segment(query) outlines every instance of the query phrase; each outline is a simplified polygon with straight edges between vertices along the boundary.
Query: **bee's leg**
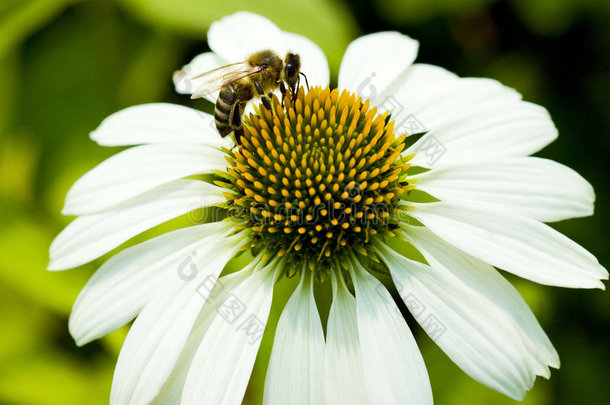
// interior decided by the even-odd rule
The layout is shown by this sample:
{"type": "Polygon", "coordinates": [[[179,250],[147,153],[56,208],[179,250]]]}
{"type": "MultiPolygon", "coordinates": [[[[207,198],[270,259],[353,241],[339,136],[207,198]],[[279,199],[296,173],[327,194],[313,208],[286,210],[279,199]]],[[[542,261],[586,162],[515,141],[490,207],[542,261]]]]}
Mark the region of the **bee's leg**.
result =
{"type": "Polygon", "coordinates": [[[283,81],[279,83],[279,87],[282,97],[281,103],[284,108],[286,108],[285,102],[286,94],[286,87],[283,81]]]}
{"type": "Polygon", "coordinates": [[[234,133],[236,144],[241,146],[241,139],[244,134],[243,127],[239,127],[234,130],[234,133]]]}
{"type": "Polygon", "coordinates": [[[272,108],[271,104],[269,100],[266,96],[262,96],[261,99],[262,102],[265,107],[269,110],[273,109],[272,108]]]}
{"type": "Polygon", "coordinates": [[[264,106],[269,110],[271,110],[271,104],[269,100],[266,96],[261,86],[257,81],[253,81],[253,83],[257,92],[261,98],[261,100],[264,106]]]}
{"type": "Polygon", "coordinates": [[[295,87],[293,88],[292,89],[292,99],[295,100],[296,98],[297,93],[299,88],[300,88],[300,76],[298,76],[297,79],[297,83],[295,87]]]}
{"type": "MultiPolygon", "coordinates": [[[[299,76],[303,75],[302,76],[304,77],[307,89],[309,92],[309,85],[307,77],[303,72],[299,72],[299,76]]],[[[299,78],[300,80],[300,77],[299,78]]]]}
{"type": "Polygon", "coordinates": [[[233,111],[231,115],[231,125],[233,128],[236,143],[241,146],[241,138],[244,134],[244,133],[241,121],[242,113],[243,115],[242,107],[239,102],[236,103],[233,111]]]}
{"type": "Polygon", "coordinates": [[[254,80],[253,83],[255,88],[257,92],[260,96],[264,96],[265,94],[262,88],[262,87],[258,81],[254,80]]]}

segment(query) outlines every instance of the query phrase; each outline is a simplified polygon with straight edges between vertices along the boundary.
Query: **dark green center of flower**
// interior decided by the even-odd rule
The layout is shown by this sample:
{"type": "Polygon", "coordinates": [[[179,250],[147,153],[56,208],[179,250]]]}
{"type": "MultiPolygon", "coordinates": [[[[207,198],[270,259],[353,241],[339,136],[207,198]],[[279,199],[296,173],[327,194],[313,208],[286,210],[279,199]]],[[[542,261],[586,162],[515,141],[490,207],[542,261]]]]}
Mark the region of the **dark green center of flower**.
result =
{"type": "Polygon", "coordinates": [[[242,208],[234,213],[254,232],[253,245],[280,256],[287,255],[293,269],[305,263],[312,269],[324,269],[351,251],[365,256],[373,238],[392,229],[395,215],[400,213],[400,196],[411,188],[406,181],[409,157],[402,157],[401,153],[405,147],[405,136],[396,137],[393,130],[394,122],[387,119],[387,115],[376,115],[376,109],[349,92],[316,87],[306,92],[301,88],[293,103],[285,109],[274,96],[271,112],[261,105],[255,113],[245,118],[242,145],[228,154],[230,182],[233,193],[228,193],[229,205],[242,208]]]}

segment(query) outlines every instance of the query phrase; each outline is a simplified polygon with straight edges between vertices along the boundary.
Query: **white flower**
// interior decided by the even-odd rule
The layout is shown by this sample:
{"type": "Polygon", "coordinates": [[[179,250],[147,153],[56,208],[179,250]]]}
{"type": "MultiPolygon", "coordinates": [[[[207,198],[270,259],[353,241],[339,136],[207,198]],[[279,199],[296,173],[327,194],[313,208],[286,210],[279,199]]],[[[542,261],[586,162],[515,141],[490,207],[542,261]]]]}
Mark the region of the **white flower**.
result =
{"type": "Polygon", "coordinates": [[[262,16],[239,12],[213,24],[207,36],[212,51],[196,57],[176,80],[177,91],[191,94],[201,84],[189,77],[266,49],[298,52],[312,88],[306,97],[302,91],[290,114],[276,104],[273,113],[265,109],[246,119],[244,145],[234,148],[214,130],[212,117],[189,108],[164,103],[131,107],[108,117],[90,137],[102,146],[138,145],[115,155],[80,178],[68,193],[63,213],[78,216],[53,242],[49,270],[64,270],[94,260],[148,229],[200,207],[217,205],[226,209],[231,219],[179,229],[126,249],[109,259],[92,277],[75,302],[69,329],[80,346],[135,320],[122,349],[112,385],[111,404],[237,404],[242,401],[269,314],[275,282],[293,274],[301,280],[280,315],[265,383],[265,404],[431,404],[432,395],[425,366],[412,335],[390,294],[370,270],[387,271],[411,313],[440,348],[472,378],[512,398],[521,399],[539,375],[549,378],[549,367],[559,367],[558,355],[523,299],[494,267],[542,284],[576,288],[602,288],[608,273],[589,252],[543,223],[593,214],[593,188],[573,170],[547,159],[528,157],[556,139],[557,132],[545,108],[521,100],[520,94],[491,79],[460,78],[436,66],[414,63],[419,43],[395,31],[361,36],[348,47],[339,72],[338,91],[324,90],[330,80],[327,62],[319,48],[305,37],[281,31],[262,16]],[[325,337],[312,291],[322,282],[332,283],[333,299],[325,337]],[[219,277],[228,260],[245,251],[254,254],[251,263],[238,272],[219,277]],[[216,174],[216,185],[191,178],[200,174],[216,174]],[[398,137],[403,133],[426,133],[401,153],[414,137],[398,137]],[[311,223],[300,222],[314,206],[328,207],[310,216],[311,223]],[[286,208],[298,211],[278,211],[278,201],[286,208]],[[373,211],[372,204],[380,204],[385,210],[373,211]]]}

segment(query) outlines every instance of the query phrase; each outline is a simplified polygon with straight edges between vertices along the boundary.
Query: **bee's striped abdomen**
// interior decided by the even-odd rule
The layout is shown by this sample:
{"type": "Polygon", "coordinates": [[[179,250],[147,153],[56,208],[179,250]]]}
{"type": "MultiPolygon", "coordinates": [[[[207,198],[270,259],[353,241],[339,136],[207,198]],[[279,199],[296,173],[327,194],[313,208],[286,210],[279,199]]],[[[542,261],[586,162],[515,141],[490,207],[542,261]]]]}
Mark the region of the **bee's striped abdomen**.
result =
{"type": "Polygon", "coordinates": [[[220,91],[215,107],[214,115],[216,127],[221,136],[227,136],[233,130],[230,124],[231,112],[232,112],[237,101],[237,95],[233,86],[230,84],[223,87],[220,91]]]}

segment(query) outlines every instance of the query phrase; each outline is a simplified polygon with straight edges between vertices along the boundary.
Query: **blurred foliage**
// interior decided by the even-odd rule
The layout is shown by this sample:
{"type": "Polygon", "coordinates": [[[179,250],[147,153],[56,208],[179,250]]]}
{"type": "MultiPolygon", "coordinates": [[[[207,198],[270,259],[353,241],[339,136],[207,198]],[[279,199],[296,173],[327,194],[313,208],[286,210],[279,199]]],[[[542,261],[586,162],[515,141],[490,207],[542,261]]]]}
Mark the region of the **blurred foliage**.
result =
{"type": "Polygon", "coordinates": [[[0,5],[0,20],[2,23],[0,26],[0,58],[21,42],[25,38],[30,35],[42,26],[49,20],[55,17],[68,4],[73,3],[78,0],[4,0],[0,5]]]}
{"type": "MultiPolygon", "coordinates": [[[[66,191],[79,176],[117,150],[95,146],[86,136],[106,115],[136,103],[166,101],[186,104],[209,110],[211,105],[173,94],[171,72],[207,48],[204,39],[209,23],[240,8],[264,14],[285,30],[307,35],[326,51],[335,78],[344,48],[359,34],[395,28],[421,40],[419,61],[441,65],[464,76],[490,76],[518,89],[527,99],[547,106],[562,136],[539,155],[568,164],[593,183],[599,198],[595,217],[555,223],[555,227],[593,252],[607,268],[610,258],[607,233],[610,213],[610,137],[610,53],[610,4],[605,0],[445,0],[434,2],[423,0],[330,1],[318,0],[277,1],[139,0],[3,0],[0,9],[0,404],[107,404],[114,365],[127,328],[78,349],[67,332],[67,321],[74,298],[103,258],[76,270],[56,273],[45,272],[49,246],[54,236],[72,219],[59,215],[66,191]]],[[[607,404],[606,380],[609,370],[610,296],[600,291],[565,290],[539,286],[511,277],[539,318],[562,357],[562,369],[553,371],[552,380],[539,379],[523,404],[607,404]]],[[[475,382],[456,367],[413,323],[422,349],[438,404],[509,404],[516,403],[475,382]]],[[[279,311],[272,312],[245,403],[260,404],[265,373],[279,311]]],[[[275,293],[273,308],[281,308],[290,294],[291,283],[279,283],[275,293]]],[[[132,240],[130,245],[187,222],[181,217],[132,240]]]]}

